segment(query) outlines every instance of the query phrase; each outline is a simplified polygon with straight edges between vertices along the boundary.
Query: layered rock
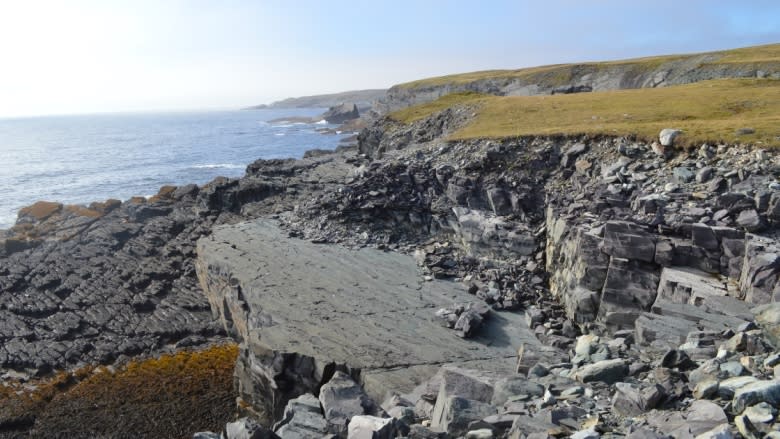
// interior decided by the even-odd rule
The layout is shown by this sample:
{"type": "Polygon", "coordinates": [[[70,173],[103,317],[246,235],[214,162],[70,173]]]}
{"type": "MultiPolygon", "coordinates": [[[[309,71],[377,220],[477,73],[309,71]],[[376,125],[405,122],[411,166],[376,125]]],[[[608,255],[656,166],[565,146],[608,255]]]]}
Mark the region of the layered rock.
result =
{"type": "Polygon", "coordinates": [[[317,392],[338,371],[345,372],[359,381],[375,401],[382,401],[388,391],[411,391],[415,384],[431,375],[442,364],[469,364],[509,372],[514,367],[514,357],[521,343],[539,344],[517,314],[490,314],[475,337],[463,340],[435,320],[437,306],[470,300],[471,296],[462,285],[443,281],[419,282],[413,258],[396,253],[368,249],[351,250],[337,246],[325,246],[289,237],[272,222],[263,220],[216,228],[212,235],[199,241],[197,271],[203,288],[228,331],[243,342],[237,369],[241,396],[261,413],[279,415],[289,400],[307,392],[317,392]]]}

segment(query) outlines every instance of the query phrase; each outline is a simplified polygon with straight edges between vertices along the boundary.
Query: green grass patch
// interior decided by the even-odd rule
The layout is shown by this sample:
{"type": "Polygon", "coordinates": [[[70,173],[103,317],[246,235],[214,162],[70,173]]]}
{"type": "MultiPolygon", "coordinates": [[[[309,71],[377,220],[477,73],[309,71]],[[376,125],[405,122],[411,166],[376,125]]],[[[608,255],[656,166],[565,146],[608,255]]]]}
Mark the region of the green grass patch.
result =
{"type": "Polygon", "coordinates": [[[651,71],[666,63],[706,56],[706,60],[701,61],[703,65],[727,65],[742,64],[754,66],[766,66],[780,69],[780,44],[767,45],[704,53],[658,56],[602,62],[591,62],[568,64],[561,64],[510,70],[494,70],[465,73],[423,79],[398,85],[401,89],[412,89],[438,86],[447,84],[460,85],[480,80],[492,79],[497,81],[518,79],[525,80],[530,84],[534,83],[549,86],[555,86],[567,83],[575,71],[582,72],[596,72],[608,68],[624,68],[637,73],[651,71]]]}

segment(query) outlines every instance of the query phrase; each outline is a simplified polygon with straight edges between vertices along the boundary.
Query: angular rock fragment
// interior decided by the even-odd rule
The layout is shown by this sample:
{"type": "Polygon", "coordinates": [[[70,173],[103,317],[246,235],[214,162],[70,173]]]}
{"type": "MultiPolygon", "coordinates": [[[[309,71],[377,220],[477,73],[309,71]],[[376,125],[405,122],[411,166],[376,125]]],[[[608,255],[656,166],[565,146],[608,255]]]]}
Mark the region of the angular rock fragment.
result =
{"type": "MultiPolygon", "coordinates": [[[[469,423],[497,413],[497,409],[493,406],[487,403],[455,396],[451,396],[444,399],[441,404],[440,409],[435,411],[431,423],[431,427],[435,430],[446,432],[453,436],[459,436],[464,434],[469,430],[469,423]]],[[[437,407],[440,403],[437,399],[437,407]]]]}
{"type": "Polygon", "coordinates": [[[322,413],[319,400],[314,395],[306,394],[289,401],[284,411],[282,419],[275,424],[273,429],[276,434],[283,438],[301,439],[313,437],[321,437],[327,435],[328,424],[322,413]]]}
{"type": "Polygon", "coordinates": [[[330,431],[337,434],[342,434],[346,433],[349,421],[354,416],[377,413],[377,406],[351,377],[343,372],[337,371],[330,380],[320,390],[319,400],[330,431]]]}
{"type": "Polygon", "coordinates": [[[363,415],[353,416],[349,424],[347,438],[350,439],[391,439],[396,436],[396,428],[394,418],[381,418],[373,416],[363,415]]]}
{"type": "Polygon", "coordinates": [[[605,360],[601,361],[581,367],[574,372],[574,378],[579,381],[584,383],[595,382],[602,382],[608,384],[612,384],[622,380],[628,374],[629,368],[624,359],[615,359],[613,360],[605,360]]]}

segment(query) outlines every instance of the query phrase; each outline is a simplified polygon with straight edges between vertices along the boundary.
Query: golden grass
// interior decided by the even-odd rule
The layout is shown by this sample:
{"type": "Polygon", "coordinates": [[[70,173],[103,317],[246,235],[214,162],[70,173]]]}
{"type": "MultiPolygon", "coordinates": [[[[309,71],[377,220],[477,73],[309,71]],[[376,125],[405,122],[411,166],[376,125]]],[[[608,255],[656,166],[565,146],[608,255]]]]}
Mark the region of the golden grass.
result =
{"type": "Polygon", "coordinates": [[[711,142],[743,143],[771,147],[780,147],[780,80],[736,79],[702,81],[702,82],[680,86],[559,95],[503,97],[468,94],[447,95],[439,100],[392,113],[390,117],[406,123],[421,119],[451,105],[468,104],[475,108],[476,117],[467,125],[450,136],[449,141],[479,138],[501,138],[538,135],[600,135],[633,136],[646,140],[654,140],[662,128],[676,128],[684,131],[678,141],[681,146],[711,142]],[[751,134],[737,134],[740,128],[751,128],[756,131],[751,134]]]}
{"type": "Polygon", "coordinates": [[[699,82],[687,85],[653,89],[642,89],[561,95],[520,97],[490,97],[481,99],[476,118],[469,124],[452,135],[453,140],[475,138],[498,138],[534,135],[584,134],[632,136],[647,140],[655,139],[662,128],[675,128],[684,130],[679,142],[682,146],[705,142],[742,143],[775,147],[780,146],[780,80],[739,80],[731,79],[699,82]],[[737,130],[749,127],[756,131],[751,134],[738,134],[737,130]]]}
{"type": "Polygon", "coordinates": [[[524,79],[531,83],[536,83],[553,86],[567,83],[576,69],[588,69],[594,71],[610,67],[621,66],[636,72],[648,71],[654,69],[667,62],[677,61],[707,55],[712,59],[702,62],[707,65],[730,64],[742,64],[756,66],[766,65],[775,68],[780,68],[780,44],[767,45],[704,53],[655,56],[631,59],[602,62],[591,62],[551,65],[511,70],[494,70],[473,72],[428,78],[401,84],[396,87],[404,89],[410,89],[448,84],[465,84],[479,80],[490,79],[502,80],[515,79],[524,79]]]}
{"type": "Polygon", "coordinates": [[[472,102],[478,103],[489,96],[471,92],[459,92],[445,95],[438,99],[424,104],[408,107],[390,114],[391,119],[404,123],[411,123],[425,118],[433,114],[451,107],[472,102]]]}
{"type": "Polygon", "coordinates": [[[237,345],[228,344],[197,351],[183,351],[153,359],[133,361],[115,371],[102,367],[86,367],[70,372],[61,372],[50,378],[36,381],[32,389],[21,384],[0,386],[0,428],[38,433],[55,431],[63,433],[63,437],[88,437],[109,435],[121,432],[139,437],[191,437],[195,431],[218,430],[230,419],[235,411],[235,393],[233,389],[233,371],[238,351],[237,345]]]}

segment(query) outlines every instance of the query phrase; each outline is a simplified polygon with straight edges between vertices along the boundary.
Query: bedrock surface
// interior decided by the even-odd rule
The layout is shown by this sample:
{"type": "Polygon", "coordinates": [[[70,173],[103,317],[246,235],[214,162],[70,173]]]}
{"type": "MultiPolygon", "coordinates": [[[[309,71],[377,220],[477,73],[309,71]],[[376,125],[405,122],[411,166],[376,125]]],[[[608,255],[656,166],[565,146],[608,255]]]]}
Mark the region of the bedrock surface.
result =
{"type": "Polygon", "coordinates": [[[315,391],[337,370],[344,370],[358,378],[372,397],[380,401],[387,390],[406,391],[433,375],[442,364],[467,364],[472,368],[507,372],[512,369],[520,344],[540,345],[523,321],[521,314],[491,312],[486,324],[475,338],[462,339],[436,321],[434,314],[439,307],[476,300],[460,283],[444,281],[423,281],[411,256],[372,249],[350,249],[335,245],[322,245],[290,237],[271,220],[259,220],[231,226],[217,227],[212,235],[198,241],[198,276],[215,312],[229,331],[238,337],[243,347],[237,368],[242,396],[264,413],[277,412],[289,399],[307,391],[315,391]]]}

